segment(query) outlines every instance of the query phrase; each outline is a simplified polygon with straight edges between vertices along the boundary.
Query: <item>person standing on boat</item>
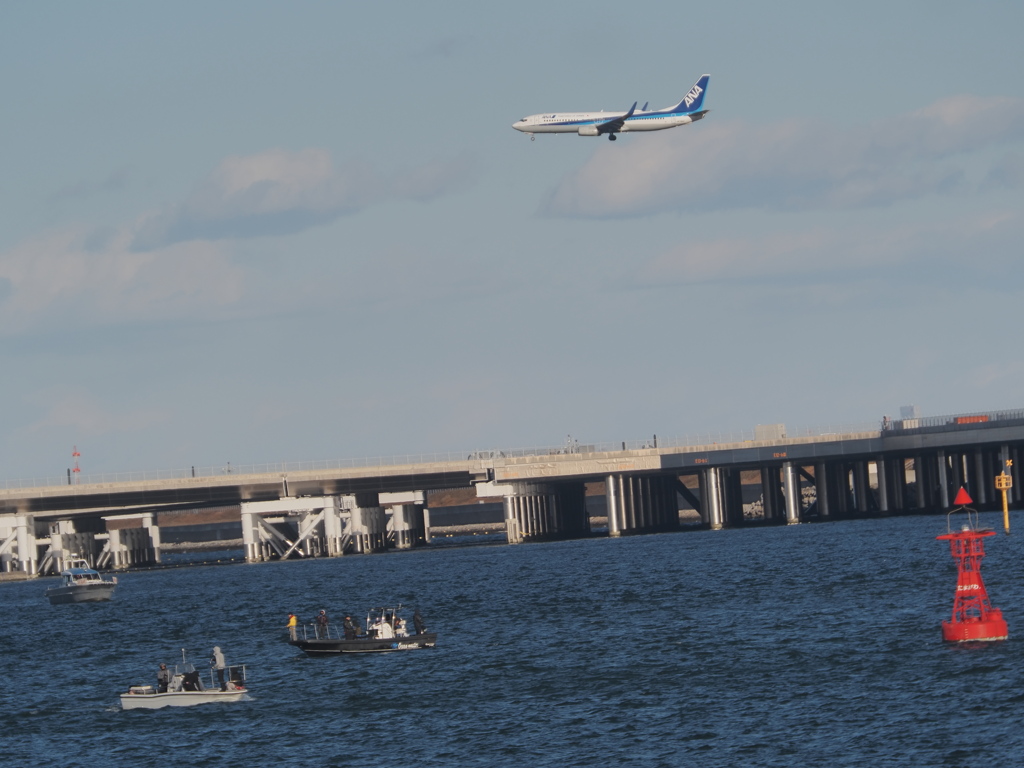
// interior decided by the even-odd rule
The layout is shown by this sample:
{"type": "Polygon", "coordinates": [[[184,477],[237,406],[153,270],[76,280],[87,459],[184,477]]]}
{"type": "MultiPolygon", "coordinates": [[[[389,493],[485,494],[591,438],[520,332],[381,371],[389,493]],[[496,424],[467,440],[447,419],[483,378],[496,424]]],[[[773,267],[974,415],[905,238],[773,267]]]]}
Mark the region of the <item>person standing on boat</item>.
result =
{"type": "Polygon", "coordinates": [[[289,631],[290,635],[290,639],[293,641],[297,640],[297,618],[294,614],[290,613],[286,627],[289,631]]]}
{"type": "Polygon", "coordinates": [[[225,674],[225,666],[226,668],[225,658],[219,646],[213,647],[213,655],[211,659],[211,666],[216,669],[217,673],[218,681],[221,691],[226,691],[225,674]]]}
{"type": "Polygon", "coordinates": [[[354,625],[350,615],[346,615],[344,621],[344,635],[345,639],[355,639],[357,635],[357,630],[355,625],[354,625]]]}
{"type": "Polygon", "coordinates": [[[165,663],[160,663],[157,675],[158,689],[159,694],[167,692],[171,678],[171,674],[165,663]]]}
{"type": "Polygon", "coordinates": [[[423,634],[426,630],[426,626],[418,608],[414,610],[413,619],[415,631],[417,635],[423,634]]]}
{"type": "Polygon", "coordinates": [[[325,610],[321,609],[316,618],[316,621],[318,637],[327,639],[329,628],[329,619],[325,610]]]}

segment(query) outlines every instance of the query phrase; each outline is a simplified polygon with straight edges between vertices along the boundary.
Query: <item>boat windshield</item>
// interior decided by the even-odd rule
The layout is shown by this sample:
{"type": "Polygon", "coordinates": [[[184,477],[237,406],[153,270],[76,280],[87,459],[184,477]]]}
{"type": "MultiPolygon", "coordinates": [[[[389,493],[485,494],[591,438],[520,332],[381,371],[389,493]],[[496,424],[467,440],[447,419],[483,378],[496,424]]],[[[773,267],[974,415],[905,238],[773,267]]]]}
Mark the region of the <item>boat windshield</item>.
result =
{"type": "Polygon", "coordinates": [[[76,584],[100,581],[102,580],[98,572],[88,568],[73,567],[60,572],[66,584],[76,584]]]}

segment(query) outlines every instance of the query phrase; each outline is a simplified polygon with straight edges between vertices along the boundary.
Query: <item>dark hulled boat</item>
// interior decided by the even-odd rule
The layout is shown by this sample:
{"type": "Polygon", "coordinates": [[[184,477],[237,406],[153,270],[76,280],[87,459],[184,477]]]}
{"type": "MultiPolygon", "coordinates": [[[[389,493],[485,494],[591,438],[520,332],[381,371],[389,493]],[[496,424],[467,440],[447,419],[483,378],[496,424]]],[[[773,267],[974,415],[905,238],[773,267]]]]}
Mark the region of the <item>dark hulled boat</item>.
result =
{"type": "Polygon", "coordinates": [[[357,653],[372,653],[431,648],[436,645],[437,633],[426,631],[425,627],[411,635],[406,632],[404,619],[399,616],[398,609],[378,608],[368,613],[365,633],[357,627],[346,632],[337,632],[333,626],[313,624],[303,628],[302,635],[288,641],[310,656],[320,656],[357,653]]]}

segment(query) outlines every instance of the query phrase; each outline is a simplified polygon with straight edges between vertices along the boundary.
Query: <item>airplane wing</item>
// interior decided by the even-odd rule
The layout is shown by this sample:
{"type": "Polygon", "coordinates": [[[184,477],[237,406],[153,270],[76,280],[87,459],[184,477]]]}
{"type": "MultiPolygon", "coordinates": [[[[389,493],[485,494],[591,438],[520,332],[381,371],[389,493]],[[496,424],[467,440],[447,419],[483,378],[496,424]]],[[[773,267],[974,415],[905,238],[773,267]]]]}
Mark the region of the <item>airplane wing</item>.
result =
{"type": "Polygon", "coordinates": [[[599,134],[614,133],[621,131],[626,119],[632,116],[637,106],[637,102],[634,103],[627,113],[623,115],[596,125],[599,134]]]}

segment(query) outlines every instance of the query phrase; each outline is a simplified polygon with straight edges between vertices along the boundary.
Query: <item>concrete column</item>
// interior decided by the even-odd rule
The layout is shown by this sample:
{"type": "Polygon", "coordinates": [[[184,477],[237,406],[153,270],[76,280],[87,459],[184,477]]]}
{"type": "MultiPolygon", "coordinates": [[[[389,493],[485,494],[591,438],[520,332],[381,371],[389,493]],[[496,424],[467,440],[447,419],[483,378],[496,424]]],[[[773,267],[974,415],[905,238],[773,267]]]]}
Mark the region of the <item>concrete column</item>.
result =
{"type": "Polygon", "coordinates": [[[111,557],[110,567],[116,570],[127,567],[127,557],[126,548],[122,539],[122,535],[123,529],[115,528],[108,530],[108,547],[111,557]]]}
{"type": "Polygon", "coordinates": [[[778,511],[776,507],[774,489],[777,484],[777,472],[774,468],[768,467],[760,467],[764,521],[772,521],[776,519],[778,515],[778,511]]]}
{"type": "Polygon", "coordinates": [[[723,484],[723,518],[726,525],[731,527],[743,525],[744,520],[742,494],[742,484],[741,473],[739,469],[724,470],[725,474],[723,484]]]}
{"type": "Polygon", "coordinates": [[[657,512],[656,508],[657,500],[657,487],[656,478],[646,477],[636,477],[639,521],[638,529],[642,531],[651,530],[656,527],[657,512]]]}
{"type": "MultiPolygon", "coordinates": [[[[590,530],[585,497],[585,486],[581,481],[555,484],[545,483],[512,483],[512,493],[506,493],[504,500],[507,540],[511,543],[520,543],[524,540],[566,538],[586,535],[590,530]]],[[[620,533],[623,528],[615,495],[622,489],[613,477],[607,482],[609,507],[609,535],[616,535],[616,524],[620,533]]]]}
{"type": "Polygon", "coordinates": [[[634,531],[638,528],[637,515],[637,505],[635,497],[635,485],[633,481],[633,477],[629,475],[623,475],[621,485],[622,493],[621,498],[623,513],[623,532],[634,531]]]}
{"type": "Polygon", "coordinates": [[[709,527],[710,521],[708,511],[709,507],[708,502],[708,492],[706,471],[700,471],[697,473],[698,483],[698,492],[700,499],[700,507],[699,511],[702,524],[709,527]]]}
{"type": "Polygon", "coordinates": [[[948,478],[947,472],[948,468],[945,452],[941,450],[937,454],[937,462],[939,494],[939,505],[942,510],[948,510],[950,506],[948,478]]]}
{"type": "Polygon", "coordinates": [[[506,533],[506,539],[508,544],[518,544],[522,542],[522,536],[518,524],[518,516],[516,510],[516,497],[512,496],[503,496],[503,509],[505,521],[506,533]]]}
{"type": "Polygon", "coordinates": [[[988,488],[990,484],[994,486],[994,478],[988,478],[985,469],[985,464],[983,451],[979,449],[973,453],[973,465],[975,482],[973,490],[974,494],[974,501],[979,505],[986,504],[988,499],[988,488]]]}
{"type": "Polygon", "coordinates": [[[830,519],[831,515],[829,500],[829,495],[828,472],[825,462],[819,462],[815,467],[815,480],[818,510],[820,518],[824,520],[830,519]]]}
{"type": "Polygon", "coordinates": [[[868,498],[869,488],[867,466],[867,462],[862,460],[854,463],[854,484],[856,500],[856,507],[859,514],[864,515],[869,511],[868,498]]]}
{"type": "Polygon", "coordinates": [[[255,513],[246,511],[244,502],[241,511],[242,535],[246,556],[246,560],[251,563],[260,562],[265,559],[259,531],[259,516],[255,513]]]}
{"type": "Polygon", "coordinates": [[[149,537],[149,560],[158,565],[161,561],[161,540],[159,527],[155,521],[155,515],[152,513],[144,513],[142,516],[142,524],[149,537]]]}
{"type": "Polygon", "coordinates": [[[15,519],[16,535],[18,551],[17,557],[18,569],[29,575],[37,575],[37,551],[33,516],[18,514],[15,519]]]}
{"type": "Polygon", "coordinates": [[[950,460],[949,465],[951,480],[951,486],[950,490],[955,494],[959,489],[967,484],[964,469],[964,456],[959,453],[952,453],[948,455],[950,460]]]}
{"type": "Polygon", "coordinates": [[[925,491],[928,486],[928,470],[925,466],[925,457],[919,454],[913,458],[913,481],[914,485],[913,492],[915,501],[918,502],[918,509],[923,509],[928,506],[925,495],[925,491]]]}
{"type": "Polygon", "coordinates": [[[620,505],[621,507],[619,484],[620,476],[616,475],[608,475],[605,480],[606,492],[606,501],[609,537],[621,537],[620,505]]]}
{"type": "Polygon", "coordinates": [[[721,496],[719,470],[714,467],[709,467],[705,469],[705,483],[708,490],[707,496],[708,496],[707,504],[709,525],[712,530],[718,530],[724,528],[721,500],[721,496]]]}
{"type": "Polygon", "coordinates": [[[838,481],[836,484],[836,503],[838,507],[840,517],[845,517],[849,516],[851,507],[850,492],[850,467],[844,462],[840,462],[836,469],[836,477],[838,481]]]}
{"type": "Polygon", "coordinates": [[[362,506],[367,502],[359,498],[360,494],[357,498],[356,505],[350,511],[352,544],[355,552],[360,553],[368,553],[386,550],[386,516],[383,508],[379,506],[362,506]]]}
{"type": "Polygon", "coordinates": [[[408,549],[418,545],[424,540],[423,507],[415,504],[401,504],[392,506],[392,527],[395,537],[395,545],[397,549],[408,549]]]}
{"type": "Polygon", "coordinates": [[[895,484],[895,495],[894,499],[896,509],[903,512],[907,507],[907,461],[906,457],[899,457],[893,461],[895,484]]]}
{"type": "Polygon", "coordinates": [[[878,490],[878,501],[880,513],[884,515],[889,512],[889,485],[887,477],[887,463],[884,456],[880,456],[875,459],[876,474],[878,490]]]}
{"type": "MultiPolygon", "coordinates": [[[[323,552],[330,557],[335,557],[344,555],[344,536],[341,506],[337,497],[331,497],[326,501],[323,511],[323,527],[324,541],[323,552]]],[[[243,523],[243,533],[245,528],[243,523]]]]}
{"type": "Polygon", "coordinates": [[[787,525],[796,524],[800,523],[800,519],[801,503],[799,482],[794,464],[786,461],[783,465],[783,486],[785,499],[786,517],[787,525]]]}

